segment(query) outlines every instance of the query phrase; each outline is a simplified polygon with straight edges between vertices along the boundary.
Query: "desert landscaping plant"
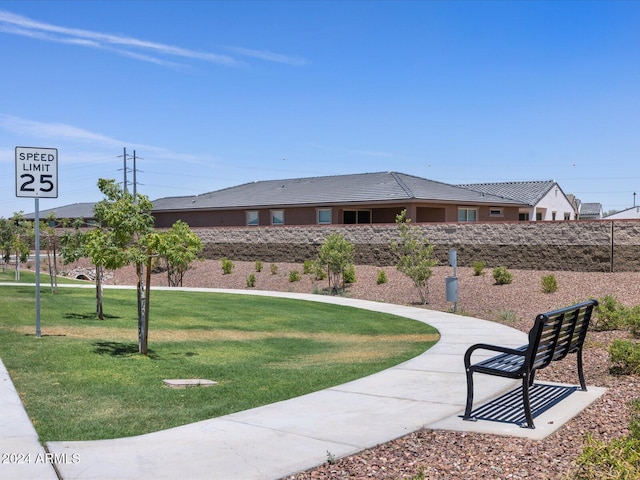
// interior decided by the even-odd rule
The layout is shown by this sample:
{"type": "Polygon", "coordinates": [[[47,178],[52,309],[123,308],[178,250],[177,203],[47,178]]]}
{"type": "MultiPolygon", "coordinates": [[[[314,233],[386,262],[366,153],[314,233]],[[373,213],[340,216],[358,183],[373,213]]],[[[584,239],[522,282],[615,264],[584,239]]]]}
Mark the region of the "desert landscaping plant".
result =
{"type": "Polygon", "coordinates": [[[542,285],[542,291],[545,293],[553,293],[558,290],[558,286],[556,277],[552,274],[543,276],[541,281],[542,285]]]}
{"type": "Polygon", "coordinates": [[[640,374],[640,345],[639,343],[621,339],[615,339],[609,348],[609,354],[612,365],[611,372],[620,375],[635,375],[640,374]]]}
{"type": "Polygon", "coordinates": [[[481,261],[474,261],[472,264],[473,272],[474,276],[480,276],[484,275],[485,262],[481,261]]]}
{"type": "Polygon", "coordinates": [[[379,270],[378,273],[376,282],[378,285],[387,283],[388,279],[387,278],[386,272],[383,270],[379,270]]]}
{"type": "Polygon", "coordinates": [[[256,281],[256,277],[254,273],[250,273],[247,278],[247,279],[246,283],[249,288],[255,287],[256,281]]]}
{"type": "Polygon", "coordinates": [[[406,215],[406,210],[403,210],[400,214],[396,216],[396,224],[398,227],[400,240],[392,242],[391,247],[398,257],[398,261],[396,268],[411,279],[418,292],[423,305],[428,303],[428,281],[432,274],[432,267],[438,264],[433,258],[433,253],[434,245],[429,243],[421,234],[418,228],[410,225],[410,220],[406,215]]]}
{"type": "Polygon", "coordinates": [[[508,271],[506,267],[501,266],[494,268],[493,273],[493,277],[497,285],[503,285],[512,283],[513,278],[512,274],[508,271]]]}
{"type": "Polygon", "coordinates": [[[223,274],[227,275],[232,273],[232,272],[234,268],[234,264],[232,260],[225,258],[224,257],[221,261],[222,268],[223,274]]]}
{"type": "Polygon", "coordinates": [[[591,328],[595,331],[606,331],[617,330],[624,326],[625,307],[612,295],[606,295],[599,299],[599,304],[594,310],[593,318],[591,324],[591,328]]]}
{"type": "Polygon", "coordinates": [[[296,270],[291,270],[289,273],[289,281],[291,282],[295,282],[300,281],[300,273],[296,270]]]}
{"type": "Polygon", "coordinates": [[[328,271],[329,287],[333,293],[337,293],[341,287],[343,290],[346,282],[345,273],[348,269],[353,267],[353,257],[354,245],[344,238],[343,234],[333,233],[328,236],[319,250],[317,262],[324,267],[328,271]]]}
{"type": "Polygon", "coordinates": [[[270,271],[272,275],[276,275],[278,272],[278,268],[277,264],[271,264],[270,267],[270,271]]]}
{"type": "Polygon", "coordinates": [[[611,479],[630,480],[640,478],[640,400],[630,401],[629,408],[631,412],[629,420],[629,427],[630,435],[605,441],[595,439],[592,433],[587,433],[583,450],[576,462],[577,470],[574,476],[576,480],[611,479]]]}
{"type": "Polygon", "coordinates": [[[257,272],[261,272],[263,268],[263,262],[259,260],[256,260],[255,263],[255,271],[257,272]]]}

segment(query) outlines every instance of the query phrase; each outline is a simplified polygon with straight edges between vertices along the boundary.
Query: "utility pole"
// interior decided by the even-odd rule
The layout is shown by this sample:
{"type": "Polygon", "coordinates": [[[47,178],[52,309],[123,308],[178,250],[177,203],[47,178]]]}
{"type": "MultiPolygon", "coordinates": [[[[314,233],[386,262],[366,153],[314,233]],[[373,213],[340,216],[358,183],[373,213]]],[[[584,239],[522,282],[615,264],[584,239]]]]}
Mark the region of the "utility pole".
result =
{"type": "Polygon", "coordinates": [[[126,192],[128,191],[127,170],[127,158],[126,147],[124,147],[123,150],[123,156],[122,154],[124,164],[123,168],[124,176],[123,190],[126,192]]]}
{"type": "Polygon", "coordinates": [[[137,193],[137,177],[136,179],[137,169],[136,162],[137,158],[143,159],[141,157],[137,157],[136,155],[136,151],[134,149],[133,154],[133,192],[134,198],[137,193]]]}

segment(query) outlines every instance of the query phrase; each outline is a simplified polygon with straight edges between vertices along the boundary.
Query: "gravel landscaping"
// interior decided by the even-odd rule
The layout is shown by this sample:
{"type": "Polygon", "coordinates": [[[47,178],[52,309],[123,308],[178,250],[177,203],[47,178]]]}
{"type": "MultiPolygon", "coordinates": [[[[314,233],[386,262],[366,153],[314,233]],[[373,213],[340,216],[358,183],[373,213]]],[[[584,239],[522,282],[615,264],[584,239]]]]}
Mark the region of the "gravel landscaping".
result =
{"type": "MultiPolygon", "coordinates": [[[[592,332],[588,333],[584,359],[584,368],[587,384],[609,389],[603,396],[554,434],[541,441],[460,432],[422,430],[382,445],[290,477],[286,480],[327,479],[477,479],[570,479],[575,470],[574,461],[582,450],[585,435],[588,431],[597,439],[606,440],[628,434],[628,402],[640,397],[640,378],[636,376],[614,376],[609,373],[608,345],[616,338],[628,337],[626,332],[592,332]]],[[[640,272],[593,273],[510,270],[514,281],[507,285],[495,285],[490,268],[481,276],[474,276],[471,268],[458,268],[459,288],[458,313],[508,324],[523,331],[529,331],[536,314],[571,304],[581,300],[612,295],[628,307],[640,304],[640,272]],[[554,293],[542,293],[542,277],[554,273],[559,290],[554,293]]],[[[196,263],[184,278],[184,287],[202,287],[247,289],[247,277],[253,272],[256,278],[255,289],[312,293],[324,293],[328,280],[318,281],[311,275],[302,275],[302,264],[277,263],[277,273],[272,273],[271,264],[265,263],[261,272],[256,272],[254,262],[234,262],[234,271],[228,275],[223,275],[220,261],[203,261],[196,263]],[[301,275],[301,281],[290,282],[288,273],[296,269],[301,275]]],[[[348,287],[346,295],[355,298],[401,304],[416,304],[419,298],[410,281],[392,267],[384,267],[388,282],[378,285],[377,280],[380,267],[356,266],[356,283],[348,287]]],[[[445,277],[452,274],[451,267],[436,267],[430,282],[430,302],[425,308],[452,312],[453,304],[445,302],[445,277]]],[[[576,371],[561,372],[552,366],[540,373],[536,379],[572,383],[577,383],[576,371]]],[[[107,284],[135,284],[135,278],[131,269],[124,269],[113,274],[107,284]]],[[[165,274],[153,274],[153,285],[166,285],[165,274]]],[[[69,270],[76,265],[63,267],[69,270]]]]}

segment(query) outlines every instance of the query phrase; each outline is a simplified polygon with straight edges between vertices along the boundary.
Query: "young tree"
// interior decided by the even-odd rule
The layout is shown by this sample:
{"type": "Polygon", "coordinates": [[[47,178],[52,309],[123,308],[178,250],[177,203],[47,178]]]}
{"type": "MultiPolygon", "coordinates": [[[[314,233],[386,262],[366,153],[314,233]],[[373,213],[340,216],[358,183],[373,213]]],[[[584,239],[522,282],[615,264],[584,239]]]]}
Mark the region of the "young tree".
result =
{"type": "Polygon", "coordinates": [[[151,214],[152,204],[148,197],[138,194],[134,195],[119,187],[113,179],[99,179],[98,186],[106,198],[94,206],[95,217],[101,227],[88,231],[86,247],[92,259],[98,260],[103,268],[116,269],[128,264],[134,264],[137,278],[138,329],[139,335],[139,352],[146,355],[147,351],[147,342],[150,284],[150,275],[151,261],[158,243],[157,235],[154,231],[154,220],[151,214]]]}
{"type": "Polygon", "coordinates": [[[396,224],[398,225],[400,240],[392,242],[391,248],[398,256],[398,261],[396,268],[401,272],[409,277],[418,291],[423,305],[428,303],[428,281],[432,274],[432,267],[438,264],[432,257],[434,245],[422,238],[419,230],[415,227],[410,226],[410,220],[406,216],[406,210],[403,210],[400,214],[396,216],[396,224]]]}
{"type": "Polygon", "coordinates": [[[183,278],[185,273],[202,250],[202,242],[198,236],[191,230],[188,224],[179,219],[170,229],[159,235],[158,250],[159,256],[164,259],[166,265],[168,286],[173,287],[178,286],[182,286],[183,278]]]}
{"type": "Polygon", "coordinates": [[[6,235],[7,241],[4,252],[5,262],[9,262],[12,254],[15,258],[15,281],[20,281],[20,265],[28,260],[30,249],[30,240],[33,235],[33,228],[24,218],[23,212],[18,212],[13,214],[7,226],[7,230],[6,235]]]}
{"type": "Polygon", "coordinates": [[[354,245],[338,233],[333,233],[328,236],[324,243],[320,248],[317,261],[320,266],[327,267],[329,286],[333,293],[337,293],[339,286],[344,289],[344,274],[346,270],[353,266],[353,257],[354,245]]]}

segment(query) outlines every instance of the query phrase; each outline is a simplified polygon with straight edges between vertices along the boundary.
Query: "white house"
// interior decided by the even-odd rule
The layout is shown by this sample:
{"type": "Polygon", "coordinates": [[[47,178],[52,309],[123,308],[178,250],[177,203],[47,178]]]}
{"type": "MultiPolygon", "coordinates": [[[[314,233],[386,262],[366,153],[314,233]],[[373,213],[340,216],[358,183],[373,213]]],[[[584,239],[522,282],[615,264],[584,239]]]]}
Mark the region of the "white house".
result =
{"type": "Polygon", "coordinates": [[[521,206],[519,210],[519,221],[539,221],[576,220],[576,211],[574,205],[554,179],[545,181],[524,181],[472,184],[458,185],[487,194],[494,195],[523,202],[528,206],[521,206]]]}

